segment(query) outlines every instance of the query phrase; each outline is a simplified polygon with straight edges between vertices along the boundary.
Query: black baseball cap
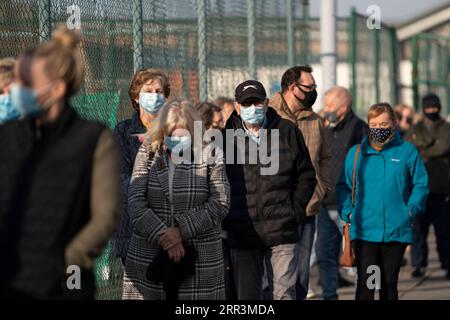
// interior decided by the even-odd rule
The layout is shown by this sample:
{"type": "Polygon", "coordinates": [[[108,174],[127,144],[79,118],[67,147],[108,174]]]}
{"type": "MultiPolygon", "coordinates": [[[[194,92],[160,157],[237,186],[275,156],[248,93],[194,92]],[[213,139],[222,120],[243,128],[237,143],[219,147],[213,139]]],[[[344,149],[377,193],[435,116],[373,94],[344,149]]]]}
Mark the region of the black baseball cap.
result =
{"type": "Polygon", "coordinates": [[[235,100],[240,104],[251,98],[258,99],[262,101],[267,100],[267,95],[264,87],[261,82],[254,80],[246,80],[237,86],[235,90],[235,100]]]}

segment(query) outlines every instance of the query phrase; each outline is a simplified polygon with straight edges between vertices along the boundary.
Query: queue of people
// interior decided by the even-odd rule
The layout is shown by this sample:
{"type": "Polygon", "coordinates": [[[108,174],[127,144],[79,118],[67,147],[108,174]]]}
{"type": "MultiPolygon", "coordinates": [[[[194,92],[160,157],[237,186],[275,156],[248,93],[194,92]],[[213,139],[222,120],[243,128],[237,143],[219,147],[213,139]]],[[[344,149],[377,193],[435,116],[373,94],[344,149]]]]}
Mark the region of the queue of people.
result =
{"type": "Polygon", "coordinates": [[[1,264],[0,297],[27,299],[93,299],[95,291],[92,260],[100,254],[108,239],[113,238],[115,256],[121,260],[124,269],[122,299],[182,300],[259,299],[278,300],[305,300],[308,294],[310,262],[316,233],[315,249],[324,299],[337,299],[338,278],[343,226],[348,223],[357,272],[356,299],[374,299],[375,288],[368,286],[369,269],[375,266],[380,270],[380,299],[396,300],[398,276],[406,248],[410,244],[415,277],[424,276],[427,264],[427,237],[430,224],[434,225],[442,268],[450,271],[450,125],[440,117],[440,98],[432,94],[423,97],[424,121],[414,122],[412,110],[402,107],[395,110],[387,103],[375,103],[368,109],[367,123],[352,112],[352,96],[346,88],[336,86],[325,92],[322,116],[312,110],[318,94],[312,68],[308,66],[293,66],[281,75],[281,91],[269,98],[262,82],[247,80],[237,85],[233,99],[223,97],[195,104],[172,97],[170,79],[164,72],[150,68],[139,70],[132,77],[129,90],[131,117],[118,123],[113,131],[95,122],[81,119],[70,104],[70,98],[76,94],[82,84],[83,68],[77,48],[80,39],[75,32],[60,27],[50,40],[14,59],[0,60],[0,174],[0,248],[10,258],[1,264]],[[81,270],[82,290],[68,289],[73,265],[81,270]]]}

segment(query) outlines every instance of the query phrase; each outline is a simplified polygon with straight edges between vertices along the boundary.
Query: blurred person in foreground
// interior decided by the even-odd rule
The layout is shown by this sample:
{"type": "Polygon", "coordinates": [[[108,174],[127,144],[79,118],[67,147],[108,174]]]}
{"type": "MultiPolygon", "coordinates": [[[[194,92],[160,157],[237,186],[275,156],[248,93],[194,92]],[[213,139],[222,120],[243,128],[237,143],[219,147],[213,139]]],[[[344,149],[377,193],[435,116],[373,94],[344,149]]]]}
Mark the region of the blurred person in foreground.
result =
{"type": "Polygon", "coordinates": [[[51,40],[41,44],[34,50],[19,57],[15,75],[16,80],[11,89],[12,102],[25,118],[10,122],[0,128],[0,173],[2,177],[0,184],[0,249],[5,258],[0,265],[0,294],[1,298],[34,299],[93,299],[95,292],[94,276],[92,271],[94,258],[100,255],[104,246],[116,228],[120,206],[119,151],[112,132],[101,124],[81,119],[70,104],[70,98],[77,93],[83,78],[78,46],[79,35],[62,26],[55,31],[51,40]],[[72,289],[74,284],[80,289],[72,289]]]}
{"type": "Polygon", "coordinates": [[[14,79],[15,59],[11,58],[0,59],[0,124],[12,120],[18,119],[20,116],[20,112],[13,106],[11,97],[10,92],[14,79]]]}

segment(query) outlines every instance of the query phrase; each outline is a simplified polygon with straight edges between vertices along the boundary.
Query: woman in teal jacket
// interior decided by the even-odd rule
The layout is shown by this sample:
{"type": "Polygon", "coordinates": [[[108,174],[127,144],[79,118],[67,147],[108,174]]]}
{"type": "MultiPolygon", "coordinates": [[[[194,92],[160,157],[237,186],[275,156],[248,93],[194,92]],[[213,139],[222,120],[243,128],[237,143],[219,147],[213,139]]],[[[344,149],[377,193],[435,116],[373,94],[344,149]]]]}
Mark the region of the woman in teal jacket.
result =
{"type": "Polygon", "coordinates": [[[428,175],[418,152],[414,145],[403,140],[395,129],[396,119],[392,107],[386,103],[380,103],[371,106],[368,113],[369,137],[363,140],[360,146],[354,146],[347,155],[344,167],[336,187],[337,196],[339,204],[338,209],[340,215],[343,220],[351,223],[350,233],[355,255],[358,279],[357,284],[356,299],[373,300],[375,288],[380,289],[380,299],[387,300],[398,300],[397,284],[400,267],[404,252],[408,243],[413,243],[412,224],[413,218],[424,211],[428,190],[428,175]],[[352,196],[355,156],[356,162],[355,192],[353,202],[352,196]],[[373,275],[381,275],[374,279],[373,275]]]}

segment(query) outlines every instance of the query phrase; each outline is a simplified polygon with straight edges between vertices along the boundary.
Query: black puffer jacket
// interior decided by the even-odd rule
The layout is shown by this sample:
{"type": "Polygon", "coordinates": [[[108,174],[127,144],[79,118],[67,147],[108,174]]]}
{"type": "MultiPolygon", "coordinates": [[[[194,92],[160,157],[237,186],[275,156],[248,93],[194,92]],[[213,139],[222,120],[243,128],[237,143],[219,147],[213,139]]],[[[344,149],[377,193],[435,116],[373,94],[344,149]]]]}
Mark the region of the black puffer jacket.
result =
{"type": "MultiPolygon", "coordinates": [[[[251,148],[256,146],[255,142],[246,135],[241,118],[235,111],[227,122],[224,132],[224,135],[229,128],[228,135],[233,131],[237,137],[246,138],[244,143],[239,143],[235,138],[233,144],[234,153],[233,158],[229,149],[225,145],[226,167],[231,189],[231,204],[229,213],[224,222],[224,229],[228,231],[228,238],[230,247],[239,248],[271,247],[276,245],[288,243],[295,243],[298,239],[297,227],[306,215],[306,207],[313,194],[316,184],[315,172],[310,159],[309,153],[300,130],[292,122],[282,119],[273,108],[269,107],[266,114],[267,120],[267,126],[262,136],[267,135],[269,157],[275,158],[276,153],[270,147],[274,130],[279,130],[279,166],[276,174],[268,175],[261,175],[261,169],[271,167],[271,163],[263,165],[258,154],[256,164],[249,164],[249,154],[255,155],[251,148]],[[240,149],[245,153],[245,164],[238,164],[237,156],[240,149]]],[[[232,137],[227,136],[223,141],[233,141],[232,137]]],[[[265,146],[265,141],[260,144],[265,146]]]]}

